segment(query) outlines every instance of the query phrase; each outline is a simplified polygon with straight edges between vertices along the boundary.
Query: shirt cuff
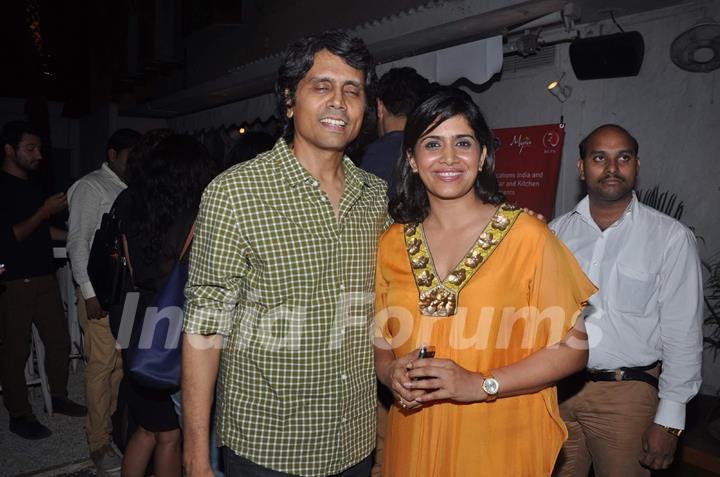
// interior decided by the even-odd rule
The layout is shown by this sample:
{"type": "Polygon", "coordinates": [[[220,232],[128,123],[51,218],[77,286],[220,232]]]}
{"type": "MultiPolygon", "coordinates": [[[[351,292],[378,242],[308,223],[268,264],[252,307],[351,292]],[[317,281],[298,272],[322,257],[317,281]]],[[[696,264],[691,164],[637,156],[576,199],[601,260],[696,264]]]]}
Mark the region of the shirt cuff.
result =
{"type": "Polygon", "coordinates": [[[79,285],[80,290],[83,297],[85,300],[92,298],[96,296],[93,286],[92,286],[91,282],[87,282],[79,285]]]}
{"type": "Polygon", "coordinates": [[[676,429],[685,429],[686,405],[683,403],[675,402],[667,399],[661,399],[659,402],[654,421],[656,424],[676,429]]]}

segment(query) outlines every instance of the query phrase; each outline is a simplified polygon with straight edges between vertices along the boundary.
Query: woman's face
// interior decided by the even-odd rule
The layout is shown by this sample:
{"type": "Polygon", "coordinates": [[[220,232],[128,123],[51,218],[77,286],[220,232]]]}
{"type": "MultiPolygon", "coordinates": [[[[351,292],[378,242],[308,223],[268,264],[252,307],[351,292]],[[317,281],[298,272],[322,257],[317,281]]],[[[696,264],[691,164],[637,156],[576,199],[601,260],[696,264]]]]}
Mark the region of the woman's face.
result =
{"type": "Polygon", "coordinates": [[[485,161],[487,149],[479,143],[472,128],[464,116],[456,115],[439,124],[435,129],[422,135],[416,143],[413,153],[409,154],[410,165],[414,172],[418,173],[427,190],[430,199],[436,198],[446,200],[462,198],[475,195],[474,184],[478,173],[485,161]]]}

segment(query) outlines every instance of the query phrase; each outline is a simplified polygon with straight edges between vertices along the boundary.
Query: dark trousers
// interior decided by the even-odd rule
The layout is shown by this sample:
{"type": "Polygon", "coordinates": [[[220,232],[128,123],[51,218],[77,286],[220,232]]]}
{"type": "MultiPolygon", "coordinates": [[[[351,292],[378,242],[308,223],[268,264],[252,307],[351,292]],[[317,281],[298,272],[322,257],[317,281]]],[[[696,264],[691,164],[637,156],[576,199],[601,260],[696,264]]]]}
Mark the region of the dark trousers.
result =
{"type": "MultiPolygon", "coordinates": [[[[293,475],[272,470],[258,465],[243,457],[238,455],[228,448],[226,446],[223,450],[223,454],[225,466],[225,477],[293,477],[293,475]]],[[[372,464],[372,454],[354,466],[340,473],[328,477],[369,477],[372,464]]]]}
{"type": "Polygon", "coordinates": [[[0,383],[2,387],[3,401],[11,417],[30,416],[33,412],[28,399],[24,371],[25,365],[30,352],[32,335],[32,323],[36,326],[45,348],[46,356],[45,363],[51,394],[63,397],[66,393],[70,344],[67,326],[56,278],[52,275],[3,282],[4,289],[0,294],[0,383]]]}

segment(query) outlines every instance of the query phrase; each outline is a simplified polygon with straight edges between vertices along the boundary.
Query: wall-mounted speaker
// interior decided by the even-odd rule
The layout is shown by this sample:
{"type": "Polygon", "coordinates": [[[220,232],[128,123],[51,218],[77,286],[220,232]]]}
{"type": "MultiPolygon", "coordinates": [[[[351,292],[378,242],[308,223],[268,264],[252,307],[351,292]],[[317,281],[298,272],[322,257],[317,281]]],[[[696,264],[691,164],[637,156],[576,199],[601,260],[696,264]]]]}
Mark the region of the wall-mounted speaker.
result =
{"type": "Polygon", "coordinates": [[[580,39],[573,41],[570,46],[569,52],[572,68],[578,80],[583,80],[637,76],[640,70],[644,56],[644,41],[642,35],[636,31],[580,39]]]}

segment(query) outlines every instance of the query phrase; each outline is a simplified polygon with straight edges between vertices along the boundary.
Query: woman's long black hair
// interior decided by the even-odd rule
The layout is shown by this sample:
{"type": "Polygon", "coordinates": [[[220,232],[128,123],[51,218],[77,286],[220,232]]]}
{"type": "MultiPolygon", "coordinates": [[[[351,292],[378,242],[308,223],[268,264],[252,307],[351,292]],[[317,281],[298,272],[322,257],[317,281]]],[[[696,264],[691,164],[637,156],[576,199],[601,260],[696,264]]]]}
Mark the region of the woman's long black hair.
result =
{"type": "Polygon", "coordinates": [[[138,161],[137,165],[141,172],[130,176],[128,187],[135,193],[137,207],[140,207],[138,229],[145,242],[143,248],[145,257],[158,257],[168,229],[181,214],[198,209],[202,192],[217,172],[217,166],[210,156],[207,149],[195,139],[186,135],[172,135],[162,140],[149,154],[145,159],[138,161]]]}
{"type": "Polygon", "coordinates": [[[413,173],[408,159],[412,155],[419,139],[433,130],[441,123],[460,114],[468,121],[481,147],[487,148],[487,157],[475,181],[474,188],[477,195],[483,202],[498,205],[506,199],[501,192],[495,175],[494,138],[480,110],[468,94],[459,89],[450,87],[437,88],[434,93],[422,102],[409,114],[404,132],[403,153],[396,166],[396,174],[398,178],[395,197],[390,200],[389,212],[396,223],[414,223],[423,221],[429,213],[429,201],[427,191],[418,174],[413,173]]]}

